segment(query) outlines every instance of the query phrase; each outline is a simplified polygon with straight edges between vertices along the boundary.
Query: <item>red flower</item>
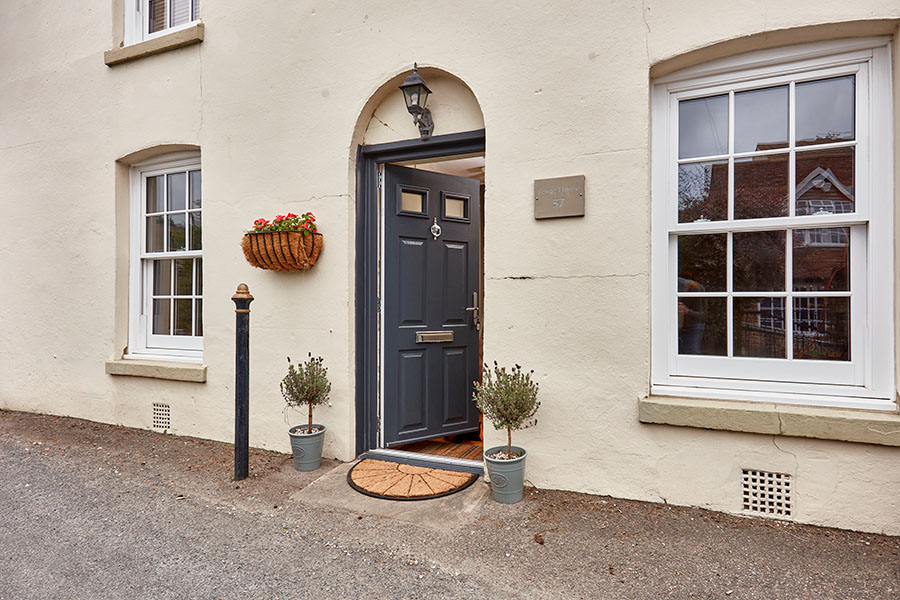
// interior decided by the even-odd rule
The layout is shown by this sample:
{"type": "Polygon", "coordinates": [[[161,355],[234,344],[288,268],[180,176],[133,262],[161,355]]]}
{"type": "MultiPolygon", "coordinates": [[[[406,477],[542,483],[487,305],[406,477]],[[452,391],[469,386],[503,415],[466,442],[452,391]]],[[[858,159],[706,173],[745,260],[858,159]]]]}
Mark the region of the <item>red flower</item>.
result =
{"type": "Polygon", "coordinates": [[[286,216],[286,218],[296,218],[297,216],[297,215],[292,213],[288,213],[286,216]]]}
{"type": "Polygon", "coordinates": [[[286,217],[283,215],[277,215],[274,220],[275,223],[281,222],[286,217]]]}

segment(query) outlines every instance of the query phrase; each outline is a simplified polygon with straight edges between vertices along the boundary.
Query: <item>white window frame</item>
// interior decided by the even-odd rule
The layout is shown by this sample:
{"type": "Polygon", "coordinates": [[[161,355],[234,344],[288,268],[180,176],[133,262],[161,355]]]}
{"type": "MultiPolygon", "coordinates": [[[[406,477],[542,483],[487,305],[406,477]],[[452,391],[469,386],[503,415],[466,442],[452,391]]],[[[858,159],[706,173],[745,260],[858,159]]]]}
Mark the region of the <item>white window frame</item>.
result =
{"type": "MultiPolygon", "coordinates": [[[[655,395],[754,401],[878,410],[896,410],[894,385],[893,258],[893,159],[890,38],[869,38],[835,41],[761,51],[714,61],[657,79],[652,87],[651,347],[651,393],[655,395]],[[847,362],[774,359],[752,359],[677,354],[677,232],[712,232],[735,231],[734,222],[677,223],[677,129],[678,101],[778,84],[793,79],[816,79],[856,73],[856,210],[853,214],[815,215],[791,217],[760,219],[740,223],[739,230],[768,230],[802,226],[848,226],[855,229],[851,236],[851,360],[847,362]],[[751,370],[765,377],[747,377],[751,370]]],[[[787,320],[791,309],[784,307],[787,320]]]]}
{"type": "MultiPolygon", "coordinates": [[[[199,14],[186,23],[165,28],[160,31],[149,33],[149,0],[125,0],[125,18],[124,45],[127,46],[189,28],[201,21],[199,14]]],[[[167,15],[170,14],[169,4],[171,0],[167,0],[167,15]]],[[[193,2],[190,8],[193,12],[193,2]]],[[[198,14],[200,9],[198,4],[198,14]]]]}
{"type": "MultiPolygon", "coordinates": [[[[203,358],[203,336],[163,336],[151,334],[150,324],[152,312],[152,269],[144,264],[147,258],[202,258],[202,250],[188,250],[171,253],[149,253],[145,251],[146,229],[145,209],[146,205],[146,179],[152,176],[181,171],[202,170],[199,152],[185,152],[167,155],[133,165],[130,174],[130,217],[129,308],[128,351],[123,358],[135,359],[201,363],[203,358]]],[[[201,216],[204,207],[201,203],[201,216]]],[[[187,221],[185,227],[191,227],[187,221]]]]}

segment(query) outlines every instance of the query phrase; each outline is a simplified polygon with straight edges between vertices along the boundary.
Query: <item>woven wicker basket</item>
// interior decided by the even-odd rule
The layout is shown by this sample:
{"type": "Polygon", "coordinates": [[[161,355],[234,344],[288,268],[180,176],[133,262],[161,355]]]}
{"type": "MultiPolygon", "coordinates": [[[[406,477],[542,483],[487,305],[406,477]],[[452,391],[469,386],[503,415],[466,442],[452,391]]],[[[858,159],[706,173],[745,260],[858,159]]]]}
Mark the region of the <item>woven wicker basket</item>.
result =
{"type": "Polygon", "coordinates": [[[318,233],[307,235],[294,231],[263,232],[247,232],[242,239],[241,246],[246,259],[252,266],[264,269],[280,271],[309,269],[316,263],[323,246],[323,235],[318,233]]]}

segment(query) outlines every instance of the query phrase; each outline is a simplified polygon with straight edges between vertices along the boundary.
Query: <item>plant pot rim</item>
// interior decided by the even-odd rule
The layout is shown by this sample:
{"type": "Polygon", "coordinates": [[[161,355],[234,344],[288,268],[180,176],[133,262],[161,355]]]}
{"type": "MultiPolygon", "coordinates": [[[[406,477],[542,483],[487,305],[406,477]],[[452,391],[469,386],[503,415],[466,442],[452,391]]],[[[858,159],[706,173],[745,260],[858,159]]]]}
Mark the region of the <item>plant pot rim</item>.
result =
{"type": "Polygon", "coordinates": [[[512,464],[525,459],[527,455],[527,451],[523,448],[514,445],[511,447],[513,451],[520,451],[521,455],[513,459],[506,460],[494,459],[489,457],[489,454],[492,454],[497,451],[505,449],[508,446],[504,444],[485,449],[483,452],[483,456],[486,463],[503,465],[512,464]]]}
{"type": "Polygon", "coordinates": [[[306,424],[294,426],[290,428],[288,432],[290,436],[295,437],[311,437],[323,434],[326,431],[327,427],[321,424],[315,423],[313,425],[314,428],[319,427],[323,428],[321,430],[310,433],[303,433],[295,432],[296,429],[302,428],[306,428],[308,426],[306,424]]]}

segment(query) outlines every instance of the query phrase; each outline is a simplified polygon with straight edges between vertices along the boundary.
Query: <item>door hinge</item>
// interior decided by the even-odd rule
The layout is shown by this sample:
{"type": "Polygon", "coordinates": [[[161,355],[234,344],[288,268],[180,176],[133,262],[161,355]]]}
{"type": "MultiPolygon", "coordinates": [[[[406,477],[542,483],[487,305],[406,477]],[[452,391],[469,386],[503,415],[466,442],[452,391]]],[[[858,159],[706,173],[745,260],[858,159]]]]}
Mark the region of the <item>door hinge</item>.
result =
{"type": "Polygon", "coordinates": [[[383,170],[378,170],[377,184],[380,190],[383,186],[384,182],[384,174],[383,170]]]}
{"type": "Polygon", "coordinates": [[[376,297],[376,301],[377,311],[380,312],[381,310],[381,299],[380,297],[376,297]]]}

